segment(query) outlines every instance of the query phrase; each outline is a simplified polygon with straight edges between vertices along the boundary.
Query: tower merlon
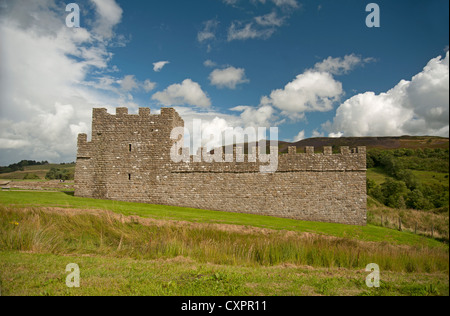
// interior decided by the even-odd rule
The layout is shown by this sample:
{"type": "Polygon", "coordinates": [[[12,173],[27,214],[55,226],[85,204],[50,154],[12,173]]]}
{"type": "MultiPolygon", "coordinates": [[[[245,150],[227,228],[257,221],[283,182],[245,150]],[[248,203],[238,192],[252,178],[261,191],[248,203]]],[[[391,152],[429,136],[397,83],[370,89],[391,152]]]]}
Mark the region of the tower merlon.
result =
{"type": "Polygon", "coordinates": [[[176,112],[174,108],[170,108],[164,107],[162,108],[161,109],[161,115],[164,116],[173,116],[175,113],[176,112]]]}
{"type": "Polygon", "coordinates": [[[324,156],[325,155],[331,155],[333,154],[333,150],[331,146],[325,146],[323,149],[324,156]]]}
{"type": "Polygon", "coordinates": [[[94,108],[93,111],[93,117],[94,119],[97,118],[103,117],[107,115],[108,115],[107,109],[105,108],[94,108]]]}
{"type": "Polygon", "coordinates": [[[151,109],[149,108],[139,108],[139,116],[149,116],[151,113],[151,109]]]}
{"type": "Polygon", "coordinates": [[[289,146],[288,149],[288,153],[289,155],[293,155],[297,153],[297,147],[295,146],[289,146]]]}
{"type": "Polygon", "coordinates": [[[340,148],[341,152],[342,155],[346,155],[350,154],[350,148],[347,146],[343,146],[340,148]]]}
{"type": "Polygon", "coordinates": [[[77,139],[78,145],[79,146],[81,146],[87,143],[87,136],[88,138],[87,134],[86,134],[83,133],[78,135],[78,141],[77,139]]]}
{"type": "Polygon", "coordinates": [[[116,116],[123,116],[128,115],[128,108],[124,107],[119,107],[117,108],[116,109],[116,116]]]}

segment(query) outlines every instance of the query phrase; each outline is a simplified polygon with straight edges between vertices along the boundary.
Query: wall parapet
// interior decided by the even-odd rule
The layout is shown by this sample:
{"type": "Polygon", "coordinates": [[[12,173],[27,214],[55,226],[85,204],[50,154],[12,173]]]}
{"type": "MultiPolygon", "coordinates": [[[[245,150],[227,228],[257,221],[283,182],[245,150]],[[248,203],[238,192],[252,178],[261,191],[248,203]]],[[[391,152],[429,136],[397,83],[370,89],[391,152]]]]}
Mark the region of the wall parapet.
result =
{"type": "Polygon", "coordinates": [[[132,119],[136,119],[140,118],[146,119],[150,117],[150,116],[157,117],[165,116],[173,114],[173,113],[169,108],[165,108],[161,109],[161,114],[151,114],[151,108],[139,108],[137,114],[129,114],[129,108],[119,107],[115,109],[116,113],[111,115],[106,108],[93,108],[93,121],[99,120],[112,119],[121,119],[125,118],[132,119]]]}
{"type": "MultiPolygon", "coordinates": [[[[366,171],[366,151],[365,147],[360,147],[352,151],[347,147],[343,147],[340,154],[333,154],[330,147],[325,147],[323,153],[314,153],[314,147],[308,147],[304,153],[296,153],[296,147],[291,146],[288,154],[282,154],[277,156],[278,162],[277,172],[318,171],[322,172],[335,171],[342,172],[349,171],[366,171]]],[[[259,172],[261,166],[266,166],[271,163],[261,162],[258,148],[254,146],[251,150],[252,154],[242,154],[242,147],[237,147],[234,151],[233,155],[220,154],[220,148],[218,155],[210,154],[205,148],[200,148],[195,156],[189,155],[189,149],[185,148],[184,153],[185,157],[189,157],[189,162],[187,159],[183,162],[175,163],[170,164],[170,172],[175,173],[203,173],[207,172],[218,173],[252,173],[259,172]],[[208,160],[204,159],[204,154],[201,158],[199,153],[209,153],[208,160]]],[[[270,155],[264,155],[270,158],[270,155]]]]}

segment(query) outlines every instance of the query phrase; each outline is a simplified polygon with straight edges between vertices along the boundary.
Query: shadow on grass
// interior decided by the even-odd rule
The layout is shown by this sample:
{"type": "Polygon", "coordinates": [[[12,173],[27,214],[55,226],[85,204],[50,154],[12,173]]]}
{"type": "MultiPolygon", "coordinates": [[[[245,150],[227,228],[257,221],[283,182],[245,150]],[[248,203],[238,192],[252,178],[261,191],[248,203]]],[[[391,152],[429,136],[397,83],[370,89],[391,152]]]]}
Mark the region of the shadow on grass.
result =
{"type": "Polygon", "coordinates": [[[74,195],[74,191],[60,191],[65,194],[73,197],[74,195]]]}

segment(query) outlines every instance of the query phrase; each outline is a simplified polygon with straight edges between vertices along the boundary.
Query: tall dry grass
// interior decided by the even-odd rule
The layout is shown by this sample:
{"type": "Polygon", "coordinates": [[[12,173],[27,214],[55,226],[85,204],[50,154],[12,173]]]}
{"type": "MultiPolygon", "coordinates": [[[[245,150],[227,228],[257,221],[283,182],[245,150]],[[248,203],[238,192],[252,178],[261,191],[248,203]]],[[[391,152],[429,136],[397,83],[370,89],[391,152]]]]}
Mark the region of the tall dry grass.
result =
{"type": "Polygon", "coordinates": [[[368,210],[368,223],[374,225],[398,230],[400,228],[405,231],[442,240],[448,243],[449,239],[449,215],[448,210],[445,212],[425,211],[421,210],[403,209],[396,209],[387,207],[370,198],[369,197],[368,210]]]}
{"type": "Polygon", "coordinates": [[[430,248],[393,245],[383,242],[379,243],[358,241],[350,239],[282,231],[273,231],[261,229],[240,229],[232,226],[212,224],[191,224],[152,220],[146,221],[126,218],[107,212],[96,213],[92,212],[71,213],[67,212],[60,213],[38,208],[21,209],[9,207],[0,207],[0,250],[9,250],[70,255],[91,255],[152,260],[172,258],[180,256],[188,257],[196,261],[230,265],[261,266],[270,266],[286,264],[317,267],[339,267],[351,269],[364,269],[368,263],[377,263],[382,270],[409,272],[426,272],[449,271],[448,248],[430,248]]]}

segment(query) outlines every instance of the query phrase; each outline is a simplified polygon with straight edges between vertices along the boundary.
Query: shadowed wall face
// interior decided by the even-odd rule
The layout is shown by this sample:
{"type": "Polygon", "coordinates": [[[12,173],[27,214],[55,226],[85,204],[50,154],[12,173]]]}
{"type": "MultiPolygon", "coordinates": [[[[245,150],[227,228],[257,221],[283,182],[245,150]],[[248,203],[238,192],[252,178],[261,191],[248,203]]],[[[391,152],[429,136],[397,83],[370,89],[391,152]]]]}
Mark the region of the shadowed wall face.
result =
{"type": "Polygon", "coordinates": [[[233,162],[219,163],[194,162],[192,156],[189,163],[173,163],[169,153],[175,141],[170,138],[171,131],[177,127],[184,127],[184,122],[175,110],[170,108],[163,108],[160,115],[151,115],[150,109],[141,108],[138,115],[129,115],[127,108],[118,108],[115,115],[108,114],[105,109],[94,109],[93,117],[92,140],[88,142],[86,134],[80,134],[78,140],[78,152],[75,179],[75,196],[197,208],[224,211],[257,214],[313,221],[318,221],[358,225],[366,225],[366,150],[364,146],[353,150],[342,146],[340,154],[333,154],[331,147],[325,147],[322,153],[314,153],[314,147],[307,147],[304,153],[297,153],[295,147],[289,148],[289,154],[279,155],[277,172],[265,174],[259,172],[262,163],[254,162],[245,155],[244,162],[236,162],[236,153],[233,162]]]}

